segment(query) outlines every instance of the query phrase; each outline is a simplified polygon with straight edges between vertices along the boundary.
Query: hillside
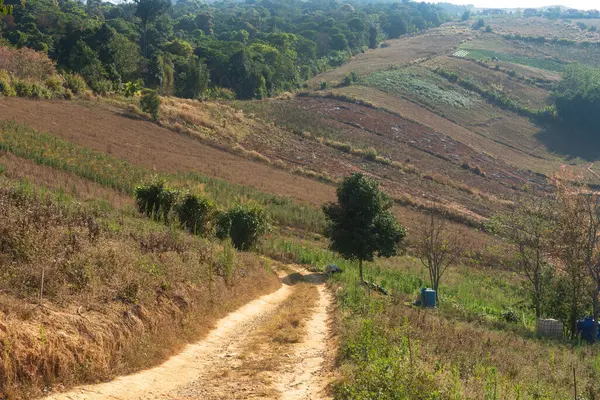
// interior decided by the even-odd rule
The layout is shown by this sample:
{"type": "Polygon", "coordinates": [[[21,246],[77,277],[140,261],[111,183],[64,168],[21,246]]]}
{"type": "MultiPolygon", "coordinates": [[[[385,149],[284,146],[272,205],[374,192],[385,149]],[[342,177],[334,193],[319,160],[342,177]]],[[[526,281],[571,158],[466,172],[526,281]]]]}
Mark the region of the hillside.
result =
{"type": "MultiPolygon", "coordinates": [[[[571,198],[595,198],[600,179],[598,142],[572,139],[571,126],[558,120],[559,85],[572,63],[595,66],[600,57],[600,36],[565,20],[508,16],[486,17],[480,30],[473,27],[477,20],[444,22],[441,13],[436,23],[408,30],[365,51],[348,51],[346,60],[316,68],[302,89],[280,82],[265,69],[271,96],[243,96],[244,84],[229,82],[238,99],[215,83],[199,98],[182,99],[177,91],[96,90],[90,81],[56,69],[50,58],[23,51],[25,57],[41,57],[48,70],[37,78],[11,65],[0,78],[4,91],[0,103],[0,398],[107,398],[270,398],[361,399],[382,398],[551,399],[596,398],[600,392],[597,347],[584,343],[570,324],[591,312],[594,281],[582,264],[564,262],[569,230],[577,224],[559,212],[571,198]],[[368,178],[389,197],[391,214],[406,228],[406,237],[391,256],[364,260],[366,284],[358,274],[358,262],[332,251],[323,206],[338,199],[340,185],[354,172],[368,178]],[[420,289],[433,284],[422,252],[428,225],[443,227],[441,248],[454,251],[442,280],[436,309],[419,307],[420,289]],[[520,266],[532,241],[514,239],[522,220],[534,215],[541,233],[532,235],[545,243],[537,263],[543,268],[545,292],[532,294],[531,279],[520,266]],[[246,211],[245,217],[265,215],[264,225],[251,245],[236,248],[231,226],[222,238],[222,218],[246,211]],[[565,322],[561,338],[539,339],[535,321],[542,315],[565,322]],[[191,226],[183,217],[187,200],[206,210],[191,226]],[[160,184],[159,206],[145,207],[140,194],[160,184]],[[158,99],[154,117],[144,103],[149,97],[158,99]],[[343,273],[322,274],[327,264],[337,264],[343,273]],[[523,216],[520,205],[547,207],[523,216]],[[502,217],[517,226],[507,232],[502,217]],[[584,282],[574,290],[571,275],[584,282]],[[70,90],[74,81],[81,83],[78,94],[70,90]],[[7,92],[27,86],[29,92],[7,92]]],[[[223,36],[242,18],[250,18],[247,4],[229,10],[220,4],[195,10],[187,2],[168,12],[183,37],[193,43],[193,56],[172,59],[179,73],[201,58],[212,72],[216,67],[205,53],[239,40],[223,36]],[[191,32],[209,7],[219,35],[203,41],[191,32]]],[[[352,12],[381,16],[382,8],[327,9],[336,29],[352,39],[352,12]]],[[[289,8],[274,5],[258,25],[267,33],[269,23],[291,21],[285,29],[299,33],[296,1],[289,8]]],[[[436,20],[430,9],[410,3],[395,15],[416,23],[421,14],[436,20]]],[[[241,47],[261,50],[267,37],[258,33],[241,47]]],[[[273,69],[283,59],[252,59],[273,69]]],[[[368,41],[368,27],[363,25],[357,37],[368,41]]],[[[156,54],[177,50],[165,45],[156,54]]],[[[297,71],[308,65],[292,62],[297,71]]]]}

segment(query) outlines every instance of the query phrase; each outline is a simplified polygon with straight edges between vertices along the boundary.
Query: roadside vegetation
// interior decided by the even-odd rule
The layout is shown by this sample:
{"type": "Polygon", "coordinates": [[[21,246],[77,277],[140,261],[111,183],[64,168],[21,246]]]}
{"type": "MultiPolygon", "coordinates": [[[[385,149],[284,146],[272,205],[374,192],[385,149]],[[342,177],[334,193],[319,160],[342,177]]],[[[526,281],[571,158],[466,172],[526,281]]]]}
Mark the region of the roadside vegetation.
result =
{"type": "Polygon", "coordinates": [[[160,224],[141,218],[135,210],[117,210],[105,203],[83,203],[60,192],[33,185],[26,180],[12,181],[0,176],[2,187],[0,194],[0,263],[2,267],[0,310],[2,317],[2,362],[0,366],[0,393],[9,398],[30,398],[40,395],[42,388],[103,380],[159,362],[207,328],[206,323],[261,294],[275,289],[279,282],[262,260],[248,253],[237,253],[231,244],[191,236],[171,225],[160,224]],[[54,360],[60,360],[61,368],[53,368],[54,360]]]}

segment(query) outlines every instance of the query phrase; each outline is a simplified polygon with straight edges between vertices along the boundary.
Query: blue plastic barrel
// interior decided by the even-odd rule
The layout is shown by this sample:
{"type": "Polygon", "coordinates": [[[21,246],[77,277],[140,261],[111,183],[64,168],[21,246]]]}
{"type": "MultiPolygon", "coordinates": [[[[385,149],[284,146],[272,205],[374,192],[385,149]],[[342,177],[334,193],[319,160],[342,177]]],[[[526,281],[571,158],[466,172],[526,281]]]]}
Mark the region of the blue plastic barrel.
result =
{"type": "Polygon", "coordinates": [[[421,291],[421,298],[423,307],[433,308],[436,307],[436,291],[432,289],[428,288],[423,288],[421,291]]]}
{"type": "MultiPolygon", "coordinates": [[[[578,321],[577,322],[577,329],[580,334],[582,339],[592,343],[593,340],[593,333],[594,323],[593,318],[587,317],[578,321]]],[[[598,331],[597,339],[600,338],[600,328],[598,331]]]]}

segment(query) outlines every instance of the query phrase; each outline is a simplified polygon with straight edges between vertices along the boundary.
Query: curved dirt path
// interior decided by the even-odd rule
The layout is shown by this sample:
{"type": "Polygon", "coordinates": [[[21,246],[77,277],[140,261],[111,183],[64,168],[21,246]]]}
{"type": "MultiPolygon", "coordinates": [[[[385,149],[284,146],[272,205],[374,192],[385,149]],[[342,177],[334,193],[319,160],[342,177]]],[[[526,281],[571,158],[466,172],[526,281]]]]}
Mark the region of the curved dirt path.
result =
{"type": "Polygon", "coordinates": [[[320,279],[313,279],[311,274],[310,282],[318,285],[319,299],[307,325],[306,334],[303,341],[294,345],[290,353],[281,355],[285,361],[277,371],[263,375],[235,377],[235,382],[226,378],[227,371],[235,371],[244,361],[244,350],[257,331],[294,291],[293,285],[287,284],[284,278],[282,287],[274,293],[262,297],[247,304],[219,321],[216,327],[201,341],[187,346],[184,350],[157,367],[134,374],[120,377],[106,383],[82,386],[65,393],[52,395],[46,398],[54,400],[97,400],[102,399],[131,400],[175,399],[179,400],[238,399],[327,399],[324,372],[330,359],[327,343],[330,334],[327,315],[330,299],[320,279]],[[216,375],[218,371],[224,371],[223,376],[216,375]]]}

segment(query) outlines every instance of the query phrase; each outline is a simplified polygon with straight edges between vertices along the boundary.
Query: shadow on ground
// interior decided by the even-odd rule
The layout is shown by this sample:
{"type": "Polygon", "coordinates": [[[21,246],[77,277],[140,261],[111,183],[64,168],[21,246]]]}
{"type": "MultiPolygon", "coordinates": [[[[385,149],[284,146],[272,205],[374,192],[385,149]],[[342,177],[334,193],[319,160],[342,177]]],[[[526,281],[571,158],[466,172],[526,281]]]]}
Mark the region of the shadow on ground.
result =
{"type": "Polygon", "coordinates": [[[298,283],[302,282],[306,282],[316,284],[320,284],[326,281],[326,275],[319,273],[302,274],[295,272],[289,274],[282,279],[282,283],[286,285],[292,286],[298,283]]]}
{"type": "Polygon", "coordinates": [[[547,127],[535,134],[535,138],[545,145],[548,151],[570,159],[580,158],[586,161],[595,161],[600,160],[600,127],[594,130],[592,129],[583,130],[577,127],[562,124],[547,127]]]}

